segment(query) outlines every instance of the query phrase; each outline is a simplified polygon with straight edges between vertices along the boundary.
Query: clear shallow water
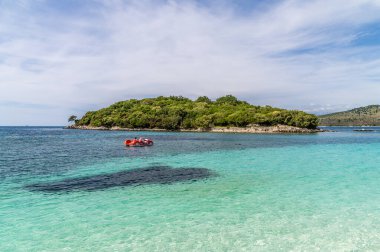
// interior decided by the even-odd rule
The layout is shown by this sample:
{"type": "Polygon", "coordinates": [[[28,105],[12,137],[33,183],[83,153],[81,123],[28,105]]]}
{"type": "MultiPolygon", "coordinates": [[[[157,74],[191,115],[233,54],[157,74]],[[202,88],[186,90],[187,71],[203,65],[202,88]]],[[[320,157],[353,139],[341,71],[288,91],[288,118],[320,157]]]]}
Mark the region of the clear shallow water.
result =
{"type": "Polygon", "coordinates": [[[380,132],[354,132],[352,128],[335,127],[336,131],[312,135],[267,135],[145,132],[140,134],[155,139],[154,147],[129,149],[122,146],[124,138],[136,136],[132,132],[83,131],[41,127],[0,127],[0,251],[164,251],[218,251],[345,250],[380,250],[380,132]],[[107,189],[91,191],[82,190],[54,193],[27,190],[26,185],[108,174],[152,166],[169,166],[173,168],[206,168],[218,175],[207,178],[168,184],[146,184],[139,186],[111,187],[107,189]]]}

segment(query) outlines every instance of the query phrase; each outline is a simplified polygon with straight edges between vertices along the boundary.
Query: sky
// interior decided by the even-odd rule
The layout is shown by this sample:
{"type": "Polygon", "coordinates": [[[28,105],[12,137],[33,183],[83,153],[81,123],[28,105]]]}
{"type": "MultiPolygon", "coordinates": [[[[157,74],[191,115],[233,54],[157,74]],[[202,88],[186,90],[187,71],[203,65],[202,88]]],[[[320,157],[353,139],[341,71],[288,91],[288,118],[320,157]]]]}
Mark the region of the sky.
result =
{"type": "Polygon", "coordinates": [[[69,115],[82,116],[87,110],[96,110],[121,100],[159,96],[178,95],[194,98],[205,95],[213,99],[228,94],[234,95],[253,104],[303,110],[311,113],[322,114],[373,104],[380,104],[380,0],[284,0],[239,0],[235,1],[219,0],[140,0],[136,1],[108,0],[61,0],[0,0],[0,125],[66,125],[69,115]]]}

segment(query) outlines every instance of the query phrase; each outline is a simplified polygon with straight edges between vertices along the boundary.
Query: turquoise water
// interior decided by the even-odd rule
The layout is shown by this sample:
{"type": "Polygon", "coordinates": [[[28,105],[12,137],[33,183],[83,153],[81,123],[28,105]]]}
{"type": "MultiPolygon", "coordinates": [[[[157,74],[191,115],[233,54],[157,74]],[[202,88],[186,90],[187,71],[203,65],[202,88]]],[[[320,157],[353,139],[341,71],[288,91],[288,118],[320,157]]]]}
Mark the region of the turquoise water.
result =
{"type": "Polygon", "coordinates": [[[311,135],[269,135],[138,132],[155,140],[154,147],[129,149],[122,146],[123,139],[137,135],[132,132],[117,132],[66,130],[52,127],[0,127],[0,251],[290,251],[309,251],[322,250],[355,251],[380,250],[380,131],[368,132],[355,132],[350,128],[334,128],[338,131],[311,135]],[[114,186],[97,190],[81,190],[49,192],[30,190],[28,186],[43,183],[53,183],[74,178],[91,178],[98,175],[161,166],[175,168],[206,168],[212,173],[210,177],[172,183],[155,183],[114,186]]]}

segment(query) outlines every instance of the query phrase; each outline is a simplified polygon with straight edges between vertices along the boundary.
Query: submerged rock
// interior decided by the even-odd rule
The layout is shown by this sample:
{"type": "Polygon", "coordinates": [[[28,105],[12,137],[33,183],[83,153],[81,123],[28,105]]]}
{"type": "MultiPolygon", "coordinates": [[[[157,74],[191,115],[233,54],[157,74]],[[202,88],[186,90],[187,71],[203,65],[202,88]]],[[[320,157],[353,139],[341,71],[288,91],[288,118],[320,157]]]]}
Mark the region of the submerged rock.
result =
{"type": "Polygon", "coordinates": [[[136,186],[150,184],[168,184],[185,181],[194,181],[207,178],[216,175],[208,169],[204,168],[173,168],[166,166],[152,166],[154,167],[149,167],[124,171],[113,173],[89,176],[84,177],[67,179],[55,182],[47,183],[38,183],[25,186],[25,188],[32,191],[53,192],[66,192],[79,190],[88,191],[98,190],[122,186],[136,186]]]}

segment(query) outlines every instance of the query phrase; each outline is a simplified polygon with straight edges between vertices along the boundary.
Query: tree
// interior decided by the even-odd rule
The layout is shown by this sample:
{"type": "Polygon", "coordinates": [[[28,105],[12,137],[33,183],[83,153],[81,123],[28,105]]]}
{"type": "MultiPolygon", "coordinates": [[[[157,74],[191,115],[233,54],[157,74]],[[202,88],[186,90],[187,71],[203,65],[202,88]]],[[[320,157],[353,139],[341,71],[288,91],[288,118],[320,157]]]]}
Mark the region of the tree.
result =
{"type": "Polygon", "coordinates": [[[203,115],[203,116],[196,118],[195,123],[196,126],[203,129],[207,129],[211,127],[212,125],[213,120],[211,119],[213,119],[211,115],[203,115]]]}
{"type": "Polygon", "coordinates": [[[75,122],[77,120],[77,116],[73,115],[72,115],[68,118],[68,122],[75,122]]]}
{"type": "Polygon", "coordinates": [[[249,119],[247,115],[246,111],[237,111],[227,116],[227,120],[230,125],[233,125],[239,127],[244,127],[248,125],[249,123],[249,119]]]}
{"type": "Polygon", "coordinates": [[[234,105],[237,105],[239,101],[237,98],[231,95],[228,95],[221,97],[217,99],[216,98],[216,103],[222,104],[223,103],[234,105]]]}
{"type": "Polygon", "coordinates": [[[206,96],[201,96],[197,98],[196,101],[196,102],[200,102],[211,103],[212,102],[211,99],[210,99],[206,96]]]}

